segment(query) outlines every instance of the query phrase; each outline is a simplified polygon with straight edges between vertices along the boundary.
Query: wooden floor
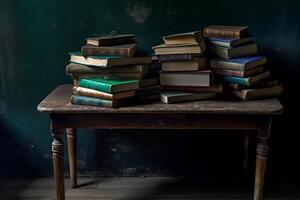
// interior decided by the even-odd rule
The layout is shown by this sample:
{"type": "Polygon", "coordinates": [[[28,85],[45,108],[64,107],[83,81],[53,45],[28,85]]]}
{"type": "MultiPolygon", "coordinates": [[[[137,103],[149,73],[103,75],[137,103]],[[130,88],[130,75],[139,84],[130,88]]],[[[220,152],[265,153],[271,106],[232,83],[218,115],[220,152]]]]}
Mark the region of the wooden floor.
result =
{"type": "MultiPolygon", "coordinates": [[[[91,178],[81,177],[79,180],[79,188],[75,189],[71,189],[68,183],[69,179],[66,179],[66,192],[67,200],[93,200],[97,199],[102,200],[155,200],[172,200],[170,199],[181,200],[209,199],[213,200],[246,199],[251,199],[252,195],[252,189],[250,188],[243,189],[223,187],[206,187],[193,181],[187,180],[185,178],[165,177],[130,177],[108,178],[91,178]]],[[[7,200],[19,199],[32,200],[54,200],[54,183],[53,178],[43,178],[39,179],[29,180],[20,179],[16,180],[8,179],[2,179],[0,182],[0,200],[7,200]]],[[[288,198],[283,196],[279,197],[274,195],[273,196],[268,194],[266,199],[270,200],[289,199],[299,199],[297,198],[288,198]]]]}

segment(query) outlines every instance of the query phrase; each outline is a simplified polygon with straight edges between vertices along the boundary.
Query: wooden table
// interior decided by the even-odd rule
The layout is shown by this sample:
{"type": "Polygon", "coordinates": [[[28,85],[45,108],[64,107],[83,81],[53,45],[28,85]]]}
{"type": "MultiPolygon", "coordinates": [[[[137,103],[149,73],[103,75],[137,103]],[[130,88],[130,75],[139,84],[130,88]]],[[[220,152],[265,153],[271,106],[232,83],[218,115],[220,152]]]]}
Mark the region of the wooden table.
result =
{"type": "Polygon", "coordinates": [[[50,127],[53,138],[52,149],[54,173],[56,184],[56,194],[57,200],[65,200],[63,159],[64,151],[63,137],[65,130],[67,134],[69,163],[71,183],[72,187],[77,187],[76,160],[76,128],[94,128],[105,129],[109,128],[120,129],[214,129],[243,130],[248,133],[253,133],[253,129],[257,133],[258,141],[256,153],[256,172],[255,177],[254,200],[262,200],[263,191],[264,177],[268,152],[268,142],[270,135],[272,119],[273,116],[282,113],[283,107],[277,99],[272,99],[252,101],[238,101],[234,102],[217,100],[201,101],[177,104],[168,104],[156,103],[144,105],[124,107],[116,109],[111,109],[99,107],[94,107],[74,105],[70,104],[71,89],[71,85],[62,85],[57,88],[39,104],[38,111],[49,114],[51,122],[50,127]]]}

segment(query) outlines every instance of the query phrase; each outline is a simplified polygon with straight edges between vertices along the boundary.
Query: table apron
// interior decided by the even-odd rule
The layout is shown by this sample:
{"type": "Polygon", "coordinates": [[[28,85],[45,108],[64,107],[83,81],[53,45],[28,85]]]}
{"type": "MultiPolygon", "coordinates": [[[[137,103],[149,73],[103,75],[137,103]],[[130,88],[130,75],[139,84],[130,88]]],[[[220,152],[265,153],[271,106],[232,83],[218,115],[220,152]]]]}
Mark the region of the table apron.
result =
{"type": "Polygon", "coordinates": [[[218,129],[241,130],[259,130],[271,121],[271,116],[259,115],[247,115],[225,114],[208,114],[186,113],[113,113],[79,114],[59,114],[50,114],[50,118],[54,127],[60,128],[83,128],[116,129],[218,129]]]}

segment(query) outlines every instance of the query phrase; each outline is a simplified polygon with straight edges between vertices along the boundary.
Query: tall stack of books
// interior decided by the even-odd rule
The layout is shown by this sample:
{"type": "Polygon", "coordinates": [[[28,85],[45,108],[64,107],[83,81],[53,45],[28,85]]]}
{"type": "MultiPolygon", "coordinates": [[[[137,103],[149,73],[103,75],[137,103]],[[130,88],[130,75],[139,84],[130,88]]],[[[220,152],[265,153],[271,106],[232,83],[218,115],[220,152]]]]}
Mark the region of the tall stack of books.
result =
{"type": "Polygon", "coordinates": [[[217,93],[223,89],[219,86],[221,85],[212,84],[212,75],[211,71],[207,66],[207,61],[204,55],[206,49],[205,42],[202,35],[202,32],[196,31],[197,32],[182,33],[163,37],[164,44],[153,47],[154,53],[154,58],[158,60],[161,66],[160,78],[161,90],[161,101],[165,103],[172,103],[204,99],[215,97],[217,93]]]}
{"type": "Polygon", "coordinates": [[[135,36],[131,34],[118,35],[93,38],[87,38],[85,47],[83,45],[81,52],[70,53],[70,63],[66,68],[66,73],[73,78],[73,95],[71,99],[72,104],[108,107],[118,107],[122,105],[130,99],[141,97],[146,97],[152,89],[157,89],[158,83],[158,77],[153,68],[151,57],[145,57],[137,56],[136,49],[135,36]],[[143,93],[144,89],[148,91],[148,93],[143,93]],[[135,96],[137,91],[140,96],[135,96]]]}
{"type": "Polygon", "coordinates": [[[225,83],[227,91],[237,97],[244,100],[248,100],[266,97],[277,96],[281,94],[283,90],[282,85],[278,84],[278,81],[270,78],[270,70],[266,68],[267,59],[266,57],[257,55],[258,50],[257,45],[253,40],[249,33],[248,27],[244,26],[209,26],[204,29],[204,35],[207,40],[209,47],[209,52],[214,58],[210,60],[210,65],[216,75],[217,74],[221,82],[225,83]]]}

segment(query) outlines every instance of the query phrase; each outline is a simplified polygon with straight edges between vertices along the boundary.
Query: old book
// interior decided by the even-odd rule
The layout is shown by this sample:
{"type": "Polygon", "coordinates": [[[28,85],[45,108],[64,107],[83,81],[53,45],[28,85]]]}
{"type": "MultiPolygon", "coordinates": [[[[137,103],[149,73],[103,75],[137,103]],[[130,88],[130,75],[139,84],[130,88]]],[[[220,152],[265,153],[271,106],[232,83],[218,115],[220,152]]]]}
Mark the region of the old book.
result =
{"type": "Polygon", "coordinates": [[[91,66],[103,67],[122,66],[128,65],[145,64],[149,64],[153,63],[151,57],[129,57],[109,56],[92,56],[84,57],[81,52],[77,53],[70,53],[71,57],[69,62],[76,63],[91,66]]]}
{"type": "Polygon", "coordinates": [[[102,78],[104,79],[111,76],[118,78],[122,80],[141,80],[147,76],[148,75],[146,75],[139,73],[115,73],[111,74],[72,74],[72,78],[78,78],[76,79],[87,78],[102,78]]]}
{"type": "Polygon", "coordinates": [[[161,70],[166,72],[179,71],[197,71],[203,69],[204,69],[207,67],[206,58],[204,57],[201,57],[191,60],[176,61],[162,62],[161,65],[161,70]]]}
{"type": "Polygon", "coordinates": [[[174,103],[190,101],[200,100],[205,99],[213,98],[217,95],[214,93],[193,93],[187,92],[169,91],[165,91],[161,93],[161,101],[164,103],[174,103]]]}
{"type": "Polygon", "coordinates": [[[263,56],[253,56],[249,57],[239,58],[232,59],[226,60],[228,59],[212,59],[210,62],[210,67],[217,69],[224,69],[242,71],[246,71],[252,69],[256,67],[264,64],[267,62],[267,58],[263,56]]]}
{"type": "Polygon", "coordinates": [[[103,68],[92,66],[88,66],[80,64],[74,63],[70,63],[70,64],[66,66],[66,74],[70,75],[75,74],[105,74],[124,73],[138,73],[147,74],[149,70],[151,67],[151,65],[137,65],[123,66],[119,66],[108,68],[103,68]]]}
{"type": "Polygon", "coordinates": [[[247,37],[249,36],[248,26],[226,26],[212,25],[205,28],[204,29],[204,36],[208,38],[238,38],[236,39],[247,37]]]}
{"type": "Polygon", "coordinates": [[[125,45],[106,46],[100,46],[86,45],[82,47],[82,55],[85,56],[99,56],[103,55],[108,56],[114,56],[131,57],[135,54],[136,50],[136,44],[123,44],[125,45]]]}
{"type": "Polygon", "coordinates": [[[126,44],[135,43],[135,36],[132,34],[119,34],[121,35],[106,36],[98,37],[88,38],[86,39],[87,43],[87,45],[102,46],[111,46],[115,45],[126,44]]]}
{"type": "Polygon", "coordinates": [[[268,78],[270,75],[270,71],[266,71],[266,72],[260,74],[245,78],[229,76],[220,76],[220,79],[225,82],[230,83],[235,83],[241,85],[250,86],[261,80],[268,78]]]}
{"type": "Polygon", "coordinates": [[[183,44],[175,45],[168,45],[163,44],[156,46],[152,47],[155,53],[155,55],[159,55],[174,54],[199,54],[203,55],[205,48],[202,47],[198,44],[193,44],[181,45],[183,44]]]}
{"type": "Polygon", "coordinates": [[[117,101],[113,101],[102,99],[91,97],[86,96],[72,95],[71,99],[71,103],[77,105],[95,106],[100,107],[114,108],[119,107],[119,102],[117,101]]]}
{"type": "Polygon", "coordinates": [[[101,91],[106,93],[110,93],[112,94],[127,91],[137,90],[139,88],[139,84],[138,81],[134,80],[121,80],[115,77],[110,76],[112,77],[97,78],[99,77],[93,78],[83,78],[79,80],[78,85],[78,86],[82,87],[96,90],[101,91]]]}
{"type": "Polygon", "coordinates": [[[112,101],[126,98],[131,97],[135,95],[135,91],[131,91],[123,92],[112,94],[99,91],[87,88],[79,87],[73,87],[73,91],[72,89],[74,95],[85,96],[93,97],[107,100],[111,100],[112,101]]]}
{"type": "Polygon", "coordinates": [[[279,84],[277,80],[269,79],[265,79],[261,80],[257,82],[250,86],[240,85],[236,83],[229,83],[229,86],[236,89],[240,90],[241,89],[246,89],[263,88],[272,87],[277,85],[279,84]]]}
{"type": "Polygon", "coordinates": [[[211,71],[209,70],[204,70],[206,71],[188,72],[161,72],[160,75],[160,83],[161,85],[178,86],[210,86],[211,78],[211,71]]]}
{"type": "Polygon", "coordinates": [[[275,96],[279,96],[283,91],[283,89],[282,85],[278,85],[276,86],[264,88],[254,89],[243,89],[239,90],[232,88],[228,88],[228,91],[237,97],[244,100],[249,100],[261,98],[271,97],[275,96]]]}
{"type": "Polygon", "coordinates": [[[197,31],[193,32],[183,33],[166,36],[163,37],[164,43],[167,45],[187,44],[199,44],[204,48],[205,48],[205,44],[201,31],[197,31]]]}
{"type": "Polygon", "coordinates": [[[262,73],[264,72],[264,66],[260,66],[249,70],[243,71],[232,70],[222,69],[213,69],[213,71],[215,74],[227,76],[244,77],[244,78],[247,77],[262,73]]]}
{"type": "Polygon", "coordinates": [[[232,38],[207,38],[209,44],[215,46],[221,46],[229,48],[234,47],[241,46],[249,43],[253,43],[253,41],[251,37],[249,37],[245,38],[238,39],[232,38]]]}
{"type": "Polygon", "coordinates": [[[218,84],[214,83],[207,87],[198,87],[180,86],[174,86],[162,85],[161,88],[162,91],[180,91],[196,93],[221,93],[222,91],[222,84],[218,84]]]}
{"type": "Polygon", "coordinates": [[[257,44],[253,43],[251,44],[249,44],[242,46],[232,48],[228,48],[219,46],[210,46],[209,50],[211,54],[215,56],[220,58],[227,59],[235,58],[248,56],[252,55],[257,54],[258,48],[257,49],[257,44]]]}
{"type": "Polygon", "coordinates": [[[154,60],[157,60],[161,62],[178,61],[187,60],[191,60],[197,58],[201,56],[201,54],[178,54],[170,55],[172,54],[168,54],[166,55],[155,55],[151,58],[154,60]]]}

